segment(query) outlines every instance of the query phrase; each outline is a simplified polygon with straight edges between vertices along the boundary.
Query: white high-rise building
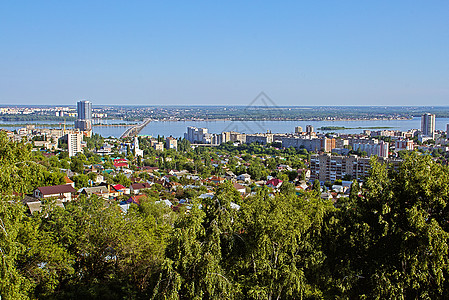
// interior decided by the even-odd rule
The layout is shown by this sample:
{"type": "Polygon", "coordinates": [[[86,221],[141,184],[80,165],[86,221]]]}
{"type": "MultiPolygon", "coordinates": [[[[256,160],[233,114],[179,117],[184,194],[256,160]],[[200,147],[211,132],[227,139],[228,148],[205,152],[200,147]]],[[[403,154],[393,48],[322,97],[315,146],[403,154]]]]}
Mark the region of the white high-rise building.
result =
{"type": "Polygon", "coordinates": [[[434,138],[435,124],[435,116],[434,114],[426,113],[422,115],[421,122],[421,131],[424,136],[428,136],[429,137],[434,138]]]}
{"type": "Polygon", "coordinates": [[[75,156],[77,153],[82,152],[82,150],[81,143],[83,139],[83,135],[80,133],[69,133],[68,135],[67,133],[68,147],[69,157],[75,156]]]}

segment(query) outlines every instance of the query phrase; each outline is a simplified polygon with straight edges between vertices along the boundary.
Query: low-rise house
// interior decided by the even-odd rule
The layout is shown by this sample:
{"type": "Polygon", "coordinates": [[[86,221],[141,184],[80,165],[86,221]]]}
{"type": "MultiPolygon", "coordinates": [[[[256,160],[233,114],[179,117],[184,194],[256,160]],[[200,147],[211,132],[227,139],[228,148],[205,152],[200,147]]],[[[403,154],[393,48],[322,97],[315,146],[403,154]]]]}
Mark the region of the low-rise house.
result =
{"type": "Polygon", "coordinates": [[[246,187],[238,183],[234,183],[233,185],[236,190],[243,195],[244,194],[246,193],[246,187]]]}
{"type": "Polygon", "coordinates": [[[112,146],[108,144],[104,144],[100,149],[96,151],[98,153],[96,154],[103,155],[110,155],[112,152],[112,146]]]}
{"type": "Polygon", "coordinates": [[[139,191],[143,189],[147,189],[151,188],[151,184],[146,182],[144,183],[133,183],[130,188],[130,192],[134,194],[137,194],[141,192],[139,191]]]}
{"type": "Polygon", "coordinates": [[[203,199],[210,198],[211,200],[214,196],[214,193],[203,193],[205,194],[200,194],[202,195],[198,196],[198,198],[203,199]]]}
{"type": "Polygon", "coordinates": [[[71,201],[76,192],[76,190],[69,184],[65,184],[63,185],[49,186],[39,187],[35,190],[34,191],[33,196],[38,199],[55,197],[59,199],[64,202],[69,201],[71,201]]]}
{"type": "Polygon", "coordinates": [[[299,169],[297,170],[299,178],[304,178],[307,182],[310,178],[310,174],[311,175],[310,169],[299,169]]]}
{"type": "Polygon", "coordinates": [[[172,174],[178,178],[180,178],[189,174],[190,173],[186,170],[180,170],[182,171],[177,171],[172,174]]]}
{"type": "Polygon", "coordinates": [[[339,193],[343,193],[345,192],[347,188],[343,187],[345,186],[339,185],[332,185],[331,189],[336,192],[339,193]]]}
{"type": "Polygon", "coordinates": [[[154,202],[156,203],[160,203],[164,204],[169,207],[171,208],[173,206],[172,202],[166,199],[164,200],[159,200],[154,202]]]}
{"type": "Polygon", "coordinates": [[[234,180],[238,177],[231,171],[227,171],[225,174],[225,178],[228,180],[234,180]]]}
{"type": "Polygon", "coordinates": [[[139,168],[140,170],[141,171],[149,173],[153,173],[154,171],[158,171],[159,169],[159,167],[144,166],[139,168]]]}
{"type": "Polygon", "coordinates": [[[297,185],[296,186],[297,189],[307,190],[308,186],[306,181],[299,181],[297,185]]]}
{"type": "Polygon", "coordinates": [[[70,185],[74,188],[75,187],[75,183],[69,178],[66,176],[64,178],[65,184],[70,185]]]}
{"type": "Polygon", "coordinates": [[[268,180],[266,183],[267,186],[273,188],[280,188],[281,184],[282,186],[283,181],[279,179],[275,178],[271,178],[273,179],[268,180]]]}
{"type": "Polygon", "coordinates": [[[237,180],[246,182],[250,182],[251,180],[251,176],[249,174],[245,173],[237,176],[237,180]]]}
{"type": "Polygon", "coordinates": [[[280,164],[277,166],[277,170],[284,171],[284,170],[288,171],[292,171],[293,169],[288,165],[284,164],[280,164]]]}
{"type": "Polygon", "coordinates": [[[333,198],[332,194],[327,192],[322,192],[324,193],[320,193],[322,194],[320,195],[322,199],[327,200],[332,200],[333,198]]]}
{"type": "Polygon", "coordinates": [[[130,194],[130,189],[120,184],[116,184],[118,185],[112,185],[112,188],[118,192],[119,194],[119,196],[126,194],[130,194]]]}
{"type": "Polygon", "coordinates": [[[169,182],[168,185],[171,190],[176,190],[181,187],[183,186],[180,183],[172,181],[173,182],[169,182]]]}
{"type": "Polygon", "coordinates": [[[116,169],[121,169],[128,168],[129,166],[127,162],[118,162],[113,164],[116,169]]]}
{"type": "Polygon", "coordinates": [[[80,193],[85,195],[90,196],[93,194],[94,194],[107,200],[108,198],[109,200],[109,189],[105,186],[98,186],[96,187],[86,187],[81,189],[80,193]]]}
{"type": "Polygon", "coordinates": [[[116,190],[112,185],[108,185],[109,197],[111,198],[115,198],[123,195],[124,194],[123,191],[119,190],[116,190]]]}
{"type": "Polygon", "coordinates": [[[216,183],[214,184],[224,183],[226,179],[221,177],[216,176],[212,176],[209,180],[214,183],[216,183]]]}
{"type": "MultiPolygon", "coordinates": [[[[35,212],[41,212],[43,207],[42,202],[41,200],[33,197],[29,196],[26,195],[22,201],[28,208],[29,212],[32,214],[35,212]]],[[[64,206],[61,200],[57,199],[55,205],[59,207],[64,208],[64,206]]]]}
{"type": "Polygon", "coordinates": [[[89,182],[91,185],[103,183],[104,181],[104,176],[100,174],[95,174],[94,172],[95,176],[93,176],[94,179],[93,180],[89,180],[89,182]]]}

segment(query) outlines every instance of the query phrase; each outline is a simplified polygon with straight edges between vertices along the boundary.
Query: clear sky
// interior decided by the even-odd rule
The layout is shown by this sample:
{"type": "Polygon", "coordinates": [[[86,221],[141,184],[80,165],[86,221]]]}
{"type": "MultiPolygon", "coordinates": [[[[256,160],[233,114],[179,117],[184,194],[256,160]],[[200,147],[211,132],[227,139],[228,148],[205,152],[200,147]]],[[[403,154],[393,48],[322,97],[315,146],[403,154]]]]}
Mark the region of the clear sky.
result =
{"type": "Polygon", "coordinates": [[[0,104],[63,104],[74,105],[79,99],[90,99],[94,104],[139,105],[246,105],[263,90],[278,105],[449,105],[449,1],[240,1],[111,1],[12,0],[0,2],[0,104]]]}

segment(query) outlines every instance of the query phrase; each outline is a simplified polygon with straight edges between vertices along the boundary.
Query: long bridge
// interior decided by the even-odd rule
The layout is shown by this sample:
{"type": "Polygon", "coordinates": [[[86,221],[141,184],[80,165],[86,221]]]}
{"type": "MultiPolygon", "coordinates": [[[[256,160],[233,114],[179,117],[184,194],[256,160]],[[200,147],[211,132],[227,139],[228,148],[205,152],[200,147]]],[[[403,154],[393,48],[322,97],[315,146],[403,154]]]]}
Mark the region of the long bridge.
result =
{"type": "Polygon", "coordinates": [[[144,120],[141,124],[135,125],[126,129],[125,132],[119,137],[122,139],[124,138],[136,136],[142,129],[150,123],[151,119],[149,118],[145,119],[144,120]]]}

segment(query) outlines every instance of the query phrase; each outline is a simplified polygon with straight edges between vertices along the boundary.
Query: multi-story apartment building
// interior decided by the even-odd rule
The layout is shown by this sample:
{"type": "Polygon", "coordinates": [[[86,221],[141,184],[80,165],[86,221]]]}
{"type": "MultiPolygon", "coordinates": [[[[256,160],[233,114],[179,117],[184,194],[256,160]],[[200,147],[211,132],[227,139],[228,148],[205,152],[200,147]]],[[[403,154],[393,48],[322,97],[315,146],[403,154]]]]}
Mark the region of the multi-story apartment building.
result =
{"type": "Polygon", "coordinates": [[[315,152],[322,151],[327,152],[331,152],[336,146],[336,141],[334,138],[307,136],[280,136],[276,139],[278,139],[282,142],[282,146],[286,148],[292,147],[298,149],[304,148],[308,151],[315,152]]]}
{"type": "Polygon", "coordinates": [[[253,143],[257,143],[265,145],[269,143],[273,143],[273,134],[269,133],[262,133],[260,134],[246,134],[246,143],[249,144],[253,143]]]}
{"type": "Polygon", "coordinates": [[[80,133],[68,133],[67,136],[68,147],[69,157],[75,156],[77,153],[82,152],[82,148],[81,143],[83,139],[83,135],[80,133]]]}
{"type": "MultiPolygon", "coordinates": [[[[311,156],[310,168],[311,174],[310,180],[329,181],[334,181],[338,179],[343,179],[347,175],[353,179],[362,180],[369,175],[370,165],[370,158],[362,157],[358,157],[357,155],[345,156],[339,156],[328,154],[317,155],[316,154],[311,156]]],[[[398,160],[395,160],[379,157],[379,161],[383,163],[393,164],[395,167],[402,161],[398,160]]]]}
{"type": "Polygon", "coordinates": [[[177,150],[177,139],[176,139],[172,137],[167,137],[166,140],[166,148],[169,149],[173,149],[177,150]]]}
{"type": "Polygon", "coordinates": [[[381,142],[375,144],[365,143],[362,144],[360,143],[353,144],[353,150],[356,151],[361,150],[359,151],[366,152],[368,156],[372,156],[376,155],[380,157],[388,157],[389,151],[389,144],[388,142],[380,141],[381,142]]]}
{"type": "Polygon", "coordinates": [[[405,150],[409,150],[413,151],[414,149],[414,142],[411,140],[396,140],[395,143],[395,151],[405,150]]]}
{"type": "Polygon", "coordinates": [[[153,148],[158,151],[163,151],[164,149],[164,143],[162,142],[157,142],[153,143],[153,148]]]}
{"type": "Polygon", "coordinates": [[[297,126],[296,128],[295,126],[295,134],[300,134],[304,131],[303,130],[301,126],[297,126]]]}
{"type": "Polygon", "coordinates": [[[207,128],[199,128],[191,126],[187,127],[187,133],[184,134],[184,138],[191,142],[192,143],[204,143],[209,144],[211,143],[211,139],[212,137],[207,128]]]}

